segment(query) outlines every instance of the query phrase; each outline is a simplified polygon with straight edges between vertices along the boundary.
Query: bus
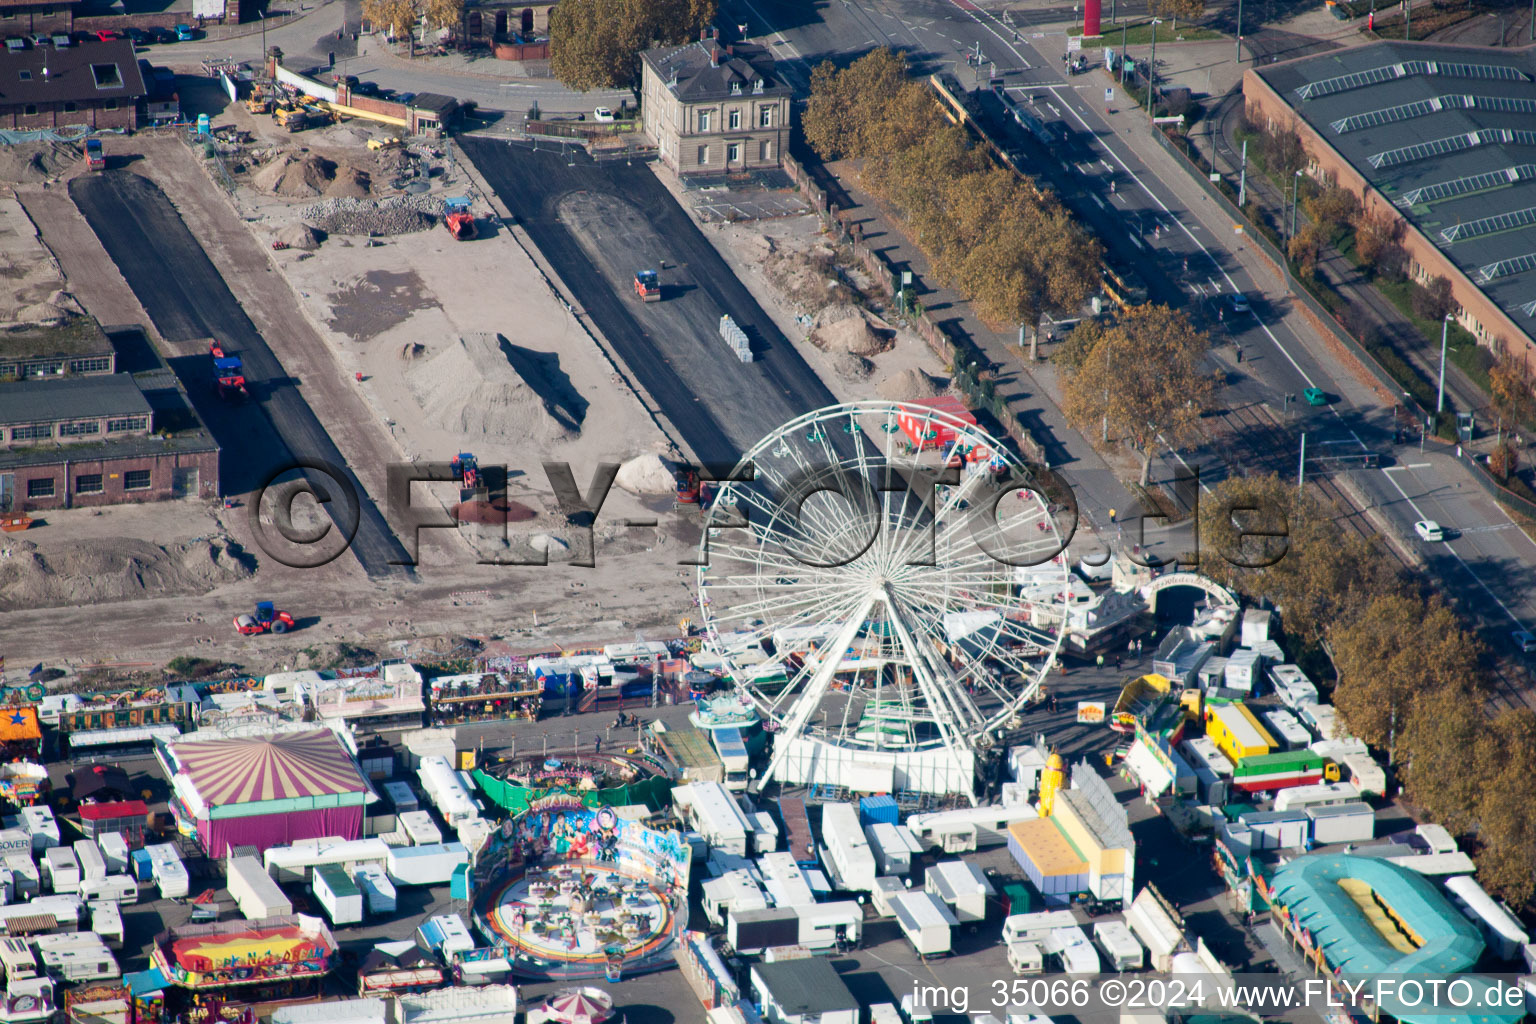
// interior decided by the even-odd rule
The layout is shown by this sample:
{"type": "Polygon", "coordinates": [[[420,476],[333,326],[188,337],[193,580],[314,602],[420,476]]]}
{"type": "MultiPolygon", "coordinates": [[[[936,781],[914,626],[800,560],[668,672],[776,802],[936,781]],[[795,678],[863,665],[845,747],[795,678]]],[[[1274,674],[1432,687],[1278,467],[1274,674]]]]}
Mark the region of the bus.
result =
{"type": "Polygon", "coordinates": [[[1140,274],[1128,265],[1120,262],[1106,259],[1101,265],[1100,270],[1102,288],[1107,297],[1117,305],[1126,309],[1146,304],[1150,293],[1140,274]]]}

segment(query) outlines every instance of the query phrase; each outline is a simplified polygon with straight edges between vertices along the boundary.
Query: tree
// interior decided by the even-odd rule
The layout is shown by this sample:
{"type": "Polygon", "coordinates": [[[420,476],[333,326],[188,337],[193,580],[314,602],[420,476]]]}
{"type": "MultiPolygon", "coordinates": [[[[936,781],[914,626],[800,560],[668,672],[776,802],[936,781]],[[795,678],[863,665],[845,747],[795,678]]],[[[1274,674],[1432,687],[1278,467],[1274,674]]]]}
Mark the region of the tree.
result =
{"type": "Polygon", "coordinates": [[[384,28],[389,35],[395,38],[415,39],[413,34],[419,15],[415,0],[363,0],[362,7],[363,16],[375,26],[384,28]]]}
{"type": "Polygon", "coordinates": [[[1355,249],[1363,264],[1377,273],[1384,273],[1383,258],[1389,249],[1396,247],[1403,230],[1403,220],[1387,211],[1371,207],[1358,207],[1353,223],[1355,234],[1355,249]]]}
{"type": "Polygon", "coordinates": [[[1088,432],[1099,428],[1101,422],[1130,445],[1142,459],[1141,486],[1148,485],[1152,455],[1160,445],[1184,443],[1198,435],[1201,415],[1216,392],[1216,379],[1201,366],[1210,345],[1209,337],[1195,328],[1183,313],[1158,305],[1147,305],[1124,310],[1117,322],[1104,333],[1083,362],[1064,382],[1065,412],[1077,430],[1088,432]]]}
{"type": "Polygon", "coordinates": [[[552,74],[568,88],[583,91],[595,88],[614,88],[632,85],[639,73],[638,54],[648,46],[697,38],[699,30],[715,17],[714,0],[562,0],[550,10],[549,23],[552,74]]]}
{"type": "Polygon", "coordinates": [[[1506,481],[1518,470],[1519,460],[1518,453],[1512,444],[1507,441],[1500,441],[1489,455],[1488,466],[1490,472],[1501,479],[1506,481]]]}
{"type": "Polygon", "coordinates": [[[1475,823],[1484,780],[1478,775],[1479,745],[1489,726],[1478,699],[1468,692],[1449,686],[1425,691],[1415,696],[1400,740],[1405,768],[1402,775],[1409,797],[1454,833],[1466,832],[1475,823]]]}
{"type": "Polygon", "coordinates": [[[1360,202],[1353,192],[1330,182],[1325,188],[1304,196],[1303,204],[1308,216],[1330,237],[1356,221],[1359,216],[1360,202]]]}
{"type": "Polygon", "coordinates": [[[1261,149],[1275,176],[1288,181],[1295,172],[1307,166],[1308,160],[1302,139],[1292,124],[1275,124],[1261,134],[1261,149]]]}
{"type": "Polygon", "coordinates": [[[891,157],[919,142],[943,122],[925,88],[909,79],[905,55],[880,47],[843,69],[826,60],[812,71],[811,94],[801,121],[806,139],[824,161],[852,157],[891,157]]]}
{"type": "Polygon", "coordinates": [[[1320,644],[1332,624],[1353,618],[1359,608],[1378,595],[1395,591],[1399,586],[1393,564],[1373,540],[1341,535],[1332,513],[1294,486],[1294,482],[1269,475],[1223,479],[1199,505],[1201,572],[1256,601],[1267,600],[1279,610],[1287,637],[1308,648],[1320,644]]]}
{"type": "Polygon", "coordinates": [[[1533,394],[1532,383],[1522,366],[1507,358],[1494,365],[1489,372],[1489,385],[1491,405],[1495,414],[1499,440],[1502,441],[1502,434],[1506,427],[1514,427],[1531,418],[1536,409],[1536,394],[1533,394]]]}
{"type": "Polygon", "coordinates": [[[1205,0],[1152,0],[1149,4],[1149,13],[1155,18],[1166,18],[1171,20],[1170,31],[1177,32],[1177,20],[1181,17],[1191,21],[1204,15],[1206,6],[1205,0]]]}
{"type": "Polygon", "coordinates": [[[1518,908],[1528,902],[1536,890],[1536,816],[1529,812],[1536,800],[1536,716],[1527,707],[1503,712],[1483,728],[1478,742],[1476,763],[1468,773],[1480,783],[1477,802],[1477,865],[1479,879],[1486,889],[1518,908]]]}
{"type": "Polygon", "coordinates": [[[1440,321],[1457,307],[1452,294],[1452,285],[1448,278],[1442,275],[1437,275],[1424,285],[1415,285],[1412,294],[1412,308],[1419,316],[1431,321],[1440,321]]]}
{"type": "Polygon", "coordinates": [[[428,29],[452,29],[462,22],[465,4],[463,0],[423,0],[421,14],[428,29]]]}
{"type": "Polygon", "coordinates": [[[1390,764],[1398,761],[1398,738],[1406,725],[1414,695],[1427,690],[1449,687],[1471,691],[1476,677],[1478,645],[1451,610],[1437,600],[1426,603],[1413,593],[1382,593],[1362,608],[1350,622],[1330,632],[1330,647],[1338,681],[1333,701],[1350,732],[1372,746],[1387,750],[1390,764]]]}
{"type": "Polygon", "coordinates": [[[1315,273],[1317,263],[1326,240],[1326,233],[1322,226],[1314,222],[1303,224],[1289,241],[1287,247],[1288,256],[1297,266],[1297,271],[1300,276],[1310,279],[1315,273]]]}
{"type": "Polygon", "coordinates": [[[1075,371],[1084,363],[1104,332],[1103,320],[1089,318],[1084,318],[1078,322],[1050,357],[1050,361],[1070,372],[1075,371]]]}

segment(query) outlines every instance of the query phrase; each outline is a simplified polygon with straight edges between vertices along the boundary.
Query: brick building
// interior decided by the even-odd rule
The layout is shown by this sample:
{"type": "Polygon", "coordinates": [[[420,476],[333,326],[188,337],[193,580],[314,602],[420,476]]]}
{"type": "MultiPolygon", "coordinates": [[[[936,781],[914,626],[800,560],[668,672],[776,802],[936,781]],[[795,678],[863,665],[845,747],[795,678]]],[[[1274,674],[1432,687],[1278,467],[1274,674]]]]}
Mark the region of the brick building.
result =
{"type": "Polygon", "coordinates": [[[641,117],[644,130],[656,142],[662,161],[682,176],[720,175],[778,168],[790,138],[791,88],[777,76],[773,60],[761,47],[745,44],[724,47],[711,37],[691,44],[649,50],[642,53],[641,117]]]}
{"type": "Polygon", "coordinates": [[[518,56],[510,59],[542,59],[547,57],[548,21],[550,11],[554,6],[554,0],[538,0],[532,3],[513,0],[465,0],[459,31],[461,40],[472,45],[486,45],[496,49],[505,47],[517,52],[518,56]]]}
{"type": "Polygon", "coordinates": [[[188,405],[169,370],[142,375],[149,389],[142,389],[134,375],[123,373],[0,382],[0,512],[19,512],[195,496],[211,498],[218,494],[218,448],[188,405]],[[159,420],[184,427],[157,431],[159,420]]]}
{"type": "Polygon", "coordinates": [[[147,93],[129,40],[92,40],[65,47],[34,47],[18,52],[0,50],[0,127],[13,130],[48,129],[85,124],[93,129],[136,128],[138,103],[147,93]]]}
{"type": "Polygon", "coordinates": [[[1304,145],[1311,177],[1335,182],[1360,197],[1367,209],[1384,212],[1400,222],[1409,275],[1421,283],[1440,275],[1451,281],[1457,321],[1483,344],[1531,367],[1536,353],[1532,325],[1536,312],[1536,134],[1536,49],[1508,50],[1426,43],[1379,42],[1248,69],[1243,80],[1244,97],[1249,120],[1267,130],[1296,130],[1304,145]]]}
{"type": "Polygon", "coordinates": [[[62,327],[36,326],[19,328],[0,333],[0,381],[116,373],[116,353],[111,343],[93,319],[78,316],[62,327]]]}
{"type": "Polygon", "coordinates": [[[27,37],[39,33],[49,34],[73,32],[73,2],[63,2],[55,0],[0,0],[0,37],[27,37]]]}

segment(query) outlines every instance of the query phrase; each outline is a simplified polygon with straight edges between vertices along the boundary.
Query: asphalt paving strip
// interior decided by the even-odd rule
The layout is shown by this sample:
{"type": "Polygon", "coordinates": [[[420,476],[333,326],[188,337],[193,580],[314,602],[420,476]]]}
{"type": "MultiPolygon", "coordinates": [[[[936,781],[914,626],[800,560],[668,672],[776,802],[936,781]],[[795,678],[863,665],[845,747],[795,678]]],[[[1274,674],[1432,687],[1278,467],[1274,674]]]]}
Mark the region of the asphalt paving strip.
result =
{"type": "Polygon", "coordinates": [[[765,437],[795,416],[837,403],[833,396],[648,166],[617,160],[595,162],[589,157],[482,138],[462,138],[463,153],[471,159],[641,385],[666,414],[689,447],[705,462],[736,463],[744,450],[730,438],[765,437]],[[689,289],[647,308],[645,321],[629,292],[630,282],[615,280],[591,259],[559,215],[560,202],[568,194],[583,190],[608,194],[638,207],[668,251],[668,267],[684,267],[689,289]],[[711,324],[726,312],[753,338],[756,361],[737,365],[723,339],[706,339],[713,359],[737,376],[760,380],[762,389],[751,409],[695,385],[688,361],[666,357],[677,354],[653,321],[673,303],[678,317],[711,324]]]}
{"type": "MultiPolygon", "coordinates": [[[[174,344],[216,337],[241,357],[254,397],[245,406],[229,406],[217,397],[206,357],[185,355],[168,360],[221,447],[221,477],[226,494],[256,489],[299,460],[318,460],[339,468],[357,496],[359,524],[349,549],[370,577],[413,574],[405,563],[408,554],[310,407],[203,250],[160,188],[147,178],[122,169],[72,180],[69,194],[166,341],[174,344]]],[[[346,531],[344,502],[331,502],[326,509],[339,529],[346,531]]]]}

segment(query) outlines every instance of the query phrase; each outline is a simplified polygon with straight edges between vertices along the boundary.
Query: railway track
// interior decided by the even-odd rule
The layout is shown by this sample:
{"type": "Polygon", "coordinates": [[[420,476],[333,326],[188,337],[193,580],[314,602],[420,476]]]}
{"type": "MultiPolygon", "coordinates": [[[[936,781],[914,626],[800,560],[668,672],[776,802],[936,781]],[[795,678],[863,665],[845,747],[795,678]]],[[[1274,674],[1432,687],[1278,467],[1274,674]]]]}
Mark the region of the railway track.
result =
{"type": "MultiPolygon", "coordinates": [[[[1217,446],[1230,475],[1246,471],[1275,472],[1283,478],[1297,469],[1294,461],[1298,446],[1298,436],[1277,420],[1269,407],[1259,404],[1250,404],[1222,412],[1216,440],[1228,442],[1217,446]]],[[[1326,464],[1315,468],[1309,465],[1306,484],[1320,502],[1335,513],[1334,521],[1343,529],[1362,538],[1380,540],[1378,546],[1404,568],[1412,568],[1413,564],[1375,525],[1336,481],[1326,464]]],[[[1504,659],[1494,661],[1484,676],[1490,706],[1499,710],[1521,708],[1536,709],[1536,702],[1521,674],[1514,672],[1504,659]]]]}

